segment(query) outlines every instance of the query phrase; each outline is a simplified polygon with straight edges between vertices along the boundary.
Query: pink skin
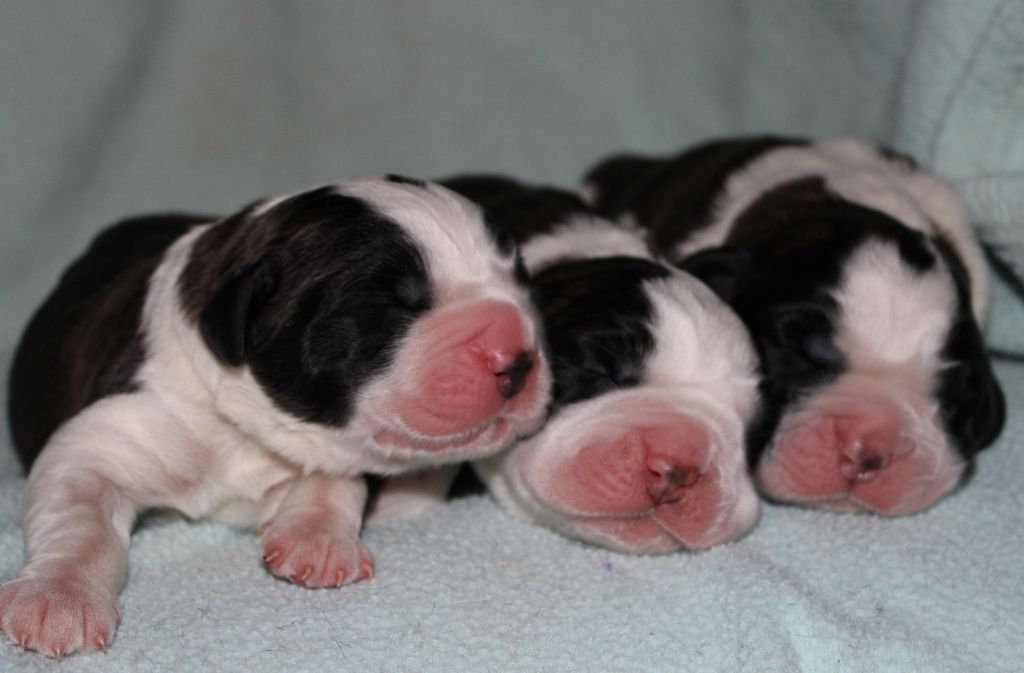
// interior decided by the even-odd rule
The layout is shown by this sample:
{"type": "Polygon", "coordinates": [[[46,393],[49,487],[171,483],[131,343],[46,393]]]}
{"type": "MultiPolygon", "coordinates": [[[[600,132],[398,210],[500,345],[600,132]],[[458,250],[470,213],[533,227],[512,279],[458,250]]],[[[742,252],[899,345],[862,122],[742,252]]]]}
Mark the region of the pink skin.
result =
{"type": "Polygon", "coordinates": [[[271,518],[260,527],[264,562],[275,575],[309,588],[336,587],[373,577],[373,558],[359,538],[359,517],[352,517],[352,511],[361,512],[365,496],[365,487],[360,488],[349,481],[315,474],[294,483],[271,518]]]}
{"type": "Polygon", "coordinates": [[[910,429],[911,420],[890,400],[877,397],[846,404],[829,404],[821,409],[806,412],[781,433],[775,445],[763,458],[756,474],[761,489],[769,496],[780,500],[811,504],[836,511],[868,511],[891,516],[914,513],[930,507],[956,484],[962,467],[944,456],[949,451],[930,442],[914,438],[910,429]]]}
{"type": "MultiPolygon", "coordinates": [[[[537,499],[568,518],[584,536],[611,539],[614,546],[636,552],[664,552],[684,546],[695,550],[730,540],[747,530],[747,523],[732,520],[736,504],[724,484],[709,426],[692,416],[672,411],[653,411],[650,404],[637,404],[635,410],[619,405],[620,416],[595,425],[567,457],[547,460],[535,455],[523,471],[524,482],[537,499]]],[[[737,469],[743,470],[742,461],[736,458],[737,469]]]]}
{"type": "Polygon", "coordinates": [[[380,426],[372,435],[379,445],[427,451],[458,449],[472,455],[486,452],[506,442],[512,434],[538,422],[546,404],[547,369],[532,337],[529,319],[518,307],[505,302],[484,300],[431,314],[413,326],[408,341],[417,348],[404,350],[396,370],[406,374],[395,380],[379,401],[373,413],[380,426]],[[531,363],[519,385],[509,373],[518,359],[531,363]]]}
{"type": "Polygon", "coordinates": [[[127,539],[134,516],[131,507],[110,483],[97,474],[87,471],[76,476],[75,483],[57,491],[47,489],[58,502],[48,502],[47,511],[31,506],[26,517],[26,547],[28,562],[18,578],[0,587],[0,625],[11,640],[21,646],[59,659],[73,651],[105,650],[113,638],[120,617],[115,596],[124,580],[127,556],[127,539]]]}

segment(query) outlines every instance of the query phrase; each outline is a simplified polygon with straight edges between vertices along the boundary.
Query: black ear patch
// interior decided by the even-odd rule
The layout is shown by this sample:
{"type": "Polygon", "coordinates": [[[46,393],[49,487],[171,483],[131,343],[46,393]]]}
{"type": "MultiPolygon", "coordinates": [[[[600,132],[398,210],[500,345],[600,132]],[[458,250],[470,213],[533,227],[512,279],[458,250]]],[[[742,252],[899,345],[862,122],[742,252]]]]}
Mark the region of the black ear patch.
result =
{"type": "Polygon", "coordinates": [[[931,240],[951,273],[957,292],[956,316],[943,349],[943,358],[951,364],[940,373],[936,394],[940,403],[940,414],[946,430],[954,440],[962,455],[969,460],[978,452],[990,445],[999,436],[1005,423],[1006,408],[1004,395],[992,369],[980,329],[973,315],[970,296],[971,280],[967,271],[953,247],[944,237],[936,236],[931,240]]]}
{"type": "Polygon", "coordinates": [[[261,317],[265,314],[268,303],[277,290],[279,275],[269,257],[265,257],[255,263],[248,266],[222,284],[202,310],[199,317],[199,329],[206,344],[217,359],[230,366],[240,366],[245,362],[247,356],[259,342],[261,317]]]}
{"type": "Polygon", "coordinates": [[[614,390],[633,387],[642,384],[647,358],[656,345],[651,329],[654,310],[645,288],[646,281],[668,276],[668,269],[649,260],[625,257],[608,257],[567,261],[544,269],[533,278],[534,297],[545,326],[553,378],[553,405],[559,407],[593,398],[614,390]]]}
{"type": "Polygon", "coordinates": [[[942,355],[952,363],[940,374],[937,394],[940,404],[940,414],[946,430],[953,438],[962,455],[968,460],[995,441],[1004,427],[1006,412],[1005,398],[985,352],[981,335],[972,317],[968,314],[961,316],[952,330],[942,355]]]}
{"type": "Polygon", "coordinates": [[[715,292],[726,303],[731,303],[746,282],[750,270],[751,256],[750,251],[731,246],[721,246],[703,250],[687,257],[677,264],[678,268],[696,277],[715,292]]]}
{"type": "Polygon", "coordinates": [[[403,184],[422,188],[426,188],[426,184],[423,180],[395,174],[389,174],[385,176],[385,180],[398,184],[403,184]]]}

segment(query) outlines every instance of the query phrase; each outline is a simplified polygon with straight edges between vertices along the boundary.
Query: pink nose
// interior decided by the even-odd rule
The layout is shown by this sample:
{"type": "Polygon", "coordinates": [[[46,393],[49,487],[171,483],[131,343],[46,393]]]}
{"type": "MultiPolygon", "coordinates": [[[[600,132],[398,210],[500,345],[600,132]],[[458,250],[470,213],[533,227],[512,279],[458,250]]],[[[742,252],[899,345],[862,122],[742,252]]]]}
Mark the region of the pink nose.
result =
{"type": "Polygon", "coordinates": [[[527,351],[520,351],[511,361],[509,365],[497,372],[496,377],[498,390],[503,398],[510,399],[519,394],[525,386],[534,364],[534,355],[527,351]]]}
{"type": "Polygon", "coordinates": [[[405,420],[419,432],[435,436],[461,433],[474,429],[504,411],[513,411],[537,396],[537,364],[539,357],[531,341],[527,318],[520,309],[510,303],[487,300],[469,305],[438,318],[421,340],[427,343],[433,341],[438,347],[425,353],[417,373],[421,388],[416,392],[422,403],[404,414],[405,420]]]}
{"type": "Polygon", "coordinates": [[[523,320],[519,311],[512,305],[488,302],[479,306],[472,316],[473,320],[485,326],[464,343],[461,347],[477,365],[475,385],[482,400],[493,397],[495,392],[504,400],[512,399],[525,388],[534,366],[535,355],[524,342],[523,320]]]}
{"type": "Polygon", "coordinates": [[[684,417],[680,417],[675,423],[642,430],[641,441],[646,452],[644,477],[647,493],[656,505],[672,503],[681,500],[688,489],[696,484],[701,478],[701,467],[708,450],[708,439],[704,428],[684,417]]]}
{"type": "Polygon", "coordinates": [[[881,412],[870,416],[843,417],[835,419],[835,430],[837,445],[839,473],[852,485],[870,482],[891,464],[897,449],[901,442],[901,424],[898,418],[892,415],[881,412]]]}
{"type": "Polygon", "coordinates": [[[662,456],[648,456],[647,490],[655,504],[666,504],[680,500],[686,488],[695,484],[701,476],[698,468],[688,465],[680,465],[662,456]]]}

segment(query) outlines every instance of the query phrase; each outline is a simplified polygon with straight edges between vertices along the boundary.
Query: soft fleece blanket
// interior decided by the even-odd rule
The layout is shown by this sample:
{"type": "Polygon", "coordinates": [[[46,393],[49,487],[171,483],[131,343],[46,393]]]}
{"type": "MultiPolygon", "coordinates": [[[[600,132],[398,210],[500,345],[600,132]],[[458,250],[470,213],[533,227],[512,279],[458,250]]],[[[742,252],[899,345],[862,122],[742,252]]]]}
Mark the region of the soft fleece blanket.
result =
{"type": "MultiPolygon", "coordinates": [[[[241,0],[163,2],[6,0],[0,6],[0,357],[6,368],[19,332],[60,271],[99,227],[124,214],[163,208],[225,213],[267,192],[290,190],[339,176],[389,171],[424,176],[488,169],[571,187],[587,164],[618,148],[667,152],[719,133],[768,132],[870,138],[910,153],[960,186],[983,236],[1005,270],[1024,271],[1024,4],[1019,0],[885,2],[784,0],[682,1],[559,0],[332,3],[241,0]]],[[[997,368],[1007,392],[1011,416],[1001,441],[981,456],[974,481],[927,513],[895,521],[768,506],[755,532],[739,542],[698,554],[634,558],[580,545],[508,517],[483,495],[456,501],[415,522],[383,524],[365,533],[378,562],[374,581],[334,591],[307,591],[273,579],[260,566],[256,536],[215,524],[149,516],[133,537],[121,628],[110,652],[51,661],[0,643],[0,671],[436,671],[1011,672],[1024,670],[1024,445],[1024,367],[1004,360],[997,368]]],[[[0,581],[14,576],[21,562],[20,499],[23,482],[5,440],[0,445],[0,581]]],[[[1024,354],[1024,309],[1010,282],[996,293],[988,338],[1001,351],[1024,354]]]]}

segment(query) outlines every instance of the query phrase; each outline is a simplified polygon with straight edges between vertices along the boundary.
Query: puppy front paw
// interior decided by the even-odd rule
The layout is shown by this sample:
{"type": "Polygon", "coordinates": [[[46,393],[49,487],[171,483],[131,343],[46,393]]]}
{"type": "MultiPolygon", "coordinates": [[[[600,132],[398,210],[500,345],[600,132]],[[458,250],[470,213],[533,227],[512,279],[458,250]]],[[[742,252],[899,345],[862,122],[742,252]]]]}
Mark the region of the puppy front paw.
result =
{"type": "Polygon", "coordinates": [[[42,577],[21,577],[0,587],[0,625],[10,640],[26,649],[31,649],[58,659],[77,651],[105,650],[112,640],[120,618],[115,597],[72,580],[42,577]]]}
{"type": "Polygon", "coordinates": [[[336,587],[373,577],[374,563],[371,553],[357,536],[338,531],[325,523],[315,521],[295,522],[280,522],[272,520],[261,530],[263,559],[269,570],[278,576],[309,588],[336,587]]]}

